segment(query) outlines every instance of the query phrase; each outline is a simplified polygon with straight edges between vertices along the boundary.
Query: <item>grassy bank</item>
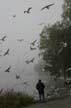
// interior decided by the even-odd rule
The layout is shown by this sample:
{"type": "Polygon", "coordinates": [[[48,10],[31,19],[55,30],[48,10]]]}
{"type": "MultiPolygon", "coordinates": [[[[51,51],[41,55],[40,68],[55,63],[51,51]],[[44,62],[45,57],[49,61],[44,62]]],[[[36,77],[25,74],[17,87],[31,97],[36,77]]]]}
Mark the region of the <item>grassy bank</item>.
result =
{"type": "Polygon", "coordinates": [[[1,92],[0,95],[0,108],[18,108],[22,107],[27,106],[33,103],[34,101],[33,97],[30,96],[24,93],[24,94],[20,92],[16,92],[12,90],[9,91],[8,89],[7,91],[1,92]]]}

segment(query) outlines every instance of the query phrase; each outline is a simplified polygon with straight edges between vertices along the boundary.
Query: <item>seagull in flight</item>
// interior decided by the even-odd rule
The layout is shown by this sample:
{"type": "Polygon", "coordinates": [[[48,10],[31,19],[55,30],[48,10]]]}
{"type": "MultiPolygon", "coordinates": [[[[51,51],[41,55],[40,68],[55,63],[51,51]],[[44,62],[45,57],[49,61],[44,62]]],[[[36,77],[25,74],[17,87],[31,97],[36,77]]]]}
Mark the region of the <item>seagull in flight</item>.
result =
{"type": "Polygon", "coordinates": [[[27,59],[26,64],[33,63],[35,58],[30,59],[32,60],[28,60],[27,59]]]}
{"type": "Polygon", "coordinates": [[[17,15],[13,15],[13,18],[17,17],[15,16],[17,15]]]}
{"type": "Polygon", "coordinates": [[[26,81],[21,83],[23,85],[28,85],[28,82],[26,81]]]}
{"type": "Polygon", "coordinates": [[[25,10],[24,13],[28,13],[29,14],[31,9],[33,8],[31,7],[29,7],[26,12],[25,10]]]}
{"type": "Polygon", "coordinates": [[[20,79],[20,75],[17,75],[16,73],[16,79],[20,79]]]}
{"type": "Polygon", "coordinates": [[[44,24],[45,23],[41,23],[39,24],[40,26],[44,24]]]}
{"type": "Polygon", "coordinates": [[[36,50],[36,48],[32,48],[30,45],[30,50],[36,50]]]}
{"type": "Polygon", "coordinates": [[[35,58],[33,58],[28,62],[32,62],[33,63],[35,58]]]}
{"type": "Polygon", "coordinates": [[[24,41],[24,39],[20,39],[17,41],[22,42],[24,41]]]}
{"type": "Polygon", "coordinates": [[[24,61],[27,63],[25,64],[29,64],[30,63],[29,60],[24,61]]]}
{"type": "Polygon", "coordinates": [[[4,42],[6,37],[5,35],[3,38],[2,36],[2,40],[1,38],[0,40],[4,42]]]}
{"type": "Polygon", "coordinates": [[[45,6],[42,8],[40,9],[42,10],[46,8],[47,9],[51,9],[49,8],[55,4],[53,2],[52,4],[48,4],[50,5],[45,6]]]}
{"type": "Polygon", "coordinates": [[[35,40],[30,44],[34,46],[37,40],[35,40]]]}
{"type": "Polygon", "coordinates": [[[4,54],[3,56],[9,55],[9,48],[4,54]]]}
{"type": "Polygon", "coordinates": [[[5,71],[6,72],[8,72],[9,74],[11,67],[10,65],[5,71]]]}

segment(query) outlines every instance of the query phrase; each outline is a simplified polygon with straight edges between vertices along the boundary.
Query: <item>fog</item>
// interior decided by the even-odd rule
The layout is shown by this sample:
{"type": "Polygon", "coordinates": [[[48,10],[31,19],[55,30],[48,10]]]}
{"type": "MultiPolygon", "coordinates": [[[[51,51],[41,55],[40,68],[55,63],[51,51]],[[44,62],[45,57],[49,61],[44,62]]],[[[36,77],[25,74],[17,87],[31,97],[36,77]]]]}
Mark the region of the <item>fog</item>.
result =
{"type": "Polygon", "coordinates": [[[43,79],[39,73],[34,70],[34,65],[38,63],[39,61],[39,59],[38,54],[39,50],[37,47],[38,45],[39,39],[39,35],[41,32],[44,26],[45,25],[52,24],[57,21],[61,20],[62,8],[63,0],[26,0],[0,0],[0,39],[2,39],[2,37],[6,35],[5,41],[0,40],[0,77],[0,88],[7,88],[14,87],[18,90],[19,89],[23,90],[23,86],[25,85],[20,85],[21,83],[26,81],[29,82],[30,87],[30,91],[32,91],[32,85],[33,87],[34,88],[37,81],[40,77],[43,79]],[[50,3],[56,3],[48,10],[46,9],[42,11],[40,11],[41,8],[48,4],[52,4],[50,3]],[[35,40],[37,40],[35,44],[35,46],[36,50],[32,51],[30,49],[30,43],[35,40]],[[33,57],[35,58],[34,62],[29,64],[26,64],[25,60],[32,59],[33,57]],[[24,13],[29,7],[32,7],[30,14],[24,13]],[[9,55],[3,56],[3,55],[7,50],[8,48],[10,50],[9,55]],[[11,66],[10,73],[5,72],[5,70],[10,66],[11,66]],[[20,75],[20,79],[16,79],[15,73],[16,74],[20,75]],[[21,39],[24,39],[24,41],[17,41],[21,39]],[[14,16],[15,14],[15,18],[14,16]]]}

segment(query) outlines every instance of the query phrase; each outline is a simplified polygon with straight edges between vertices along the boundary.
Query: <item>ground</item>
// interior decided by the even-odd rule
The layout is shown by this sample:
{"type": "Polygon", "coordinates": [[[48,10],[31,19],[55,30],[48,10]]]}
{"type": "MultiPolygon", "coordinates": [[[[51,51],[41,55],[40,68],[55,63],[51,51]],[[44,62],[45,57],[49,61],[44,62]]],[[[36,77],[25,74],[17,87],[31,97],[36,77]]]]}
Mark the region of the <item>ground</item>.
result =
{"type": "Polygon", "coordinates": [[[29,107],[24,107],[27,108],[71,108],[71,97],[67,97],[62,99],[50,101],[45,103],[40,103],[33,105],[29,107]]]}

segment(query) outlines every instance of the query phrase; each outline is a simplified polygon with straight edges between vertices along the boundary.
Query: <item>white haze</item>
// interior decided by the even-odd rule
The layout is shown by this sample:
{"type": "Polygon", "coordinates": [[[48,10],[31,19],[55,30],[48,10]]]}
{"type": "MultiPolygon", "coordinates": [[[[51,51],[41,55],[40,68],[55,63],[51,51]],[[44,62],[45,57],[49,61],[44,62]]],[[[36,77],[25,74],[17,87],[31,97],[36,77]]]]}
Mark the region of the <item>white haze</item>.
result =
{"type": "MultiPolygon", "coordinates": [[[[36,46],[37,48],[37,44],[39,40],[39,35],[41,32],[44,26],[45,25],[52,24],[57,21],[61,20],[62,8],[63,0],[0,0],[0,39],[5,35],[7,35],[7,37],[5,40],[5,42],[0,41],[0,49],[0,54],[3,55],[5,51],[9,48],[10,50],[10,54],[6,56],[0,56],[0,88],[4,87],[8,88],[9,87],[14,87],[16,84],[19,84],[22,82],[28,81],[31,86],[32,84],[35,88],[35,84],[37,80],[40,76],[37,72],[34,71],[34,66],[37,62],[38,64],[38,54],[39,50],[38,49],[35,51],[30,51],[30,49],[29,47],[31,42],[37,39],[36,46]],[[46,5],[51,3],[56,3],[48,10],[46,9],[42,11],[40,11],[41,8],[46,5]],[[33,64],[28,65],[24,62],[28,59],[34,58],[32,57],[35,57],[35,60],[33,64]],[[26,10],[29,8],[27,7],[32,7],[31,12],[30,14],[24,14],[24,10],[26,10]],[[11,64],[11,71],[9,74],[4,72],[7,67],[10,66],[11,64]],[[15,77],[15,73],[20,74],[21,78],[21,80],[19,79],[18,81],[15,77]],[[23,42],[19,42],[16,40],[23,38],[24,40],[23,42]],[[16,16],[14,19],[13,15],[17,15],[16,16]],[[45,24],[40,26],[41,23],[43,23],[45,24]]],[[[16,89],[21,89],[21,85],[19,88],[18,85],[17,85],[16,89]]],[[[31,88],[30,90],[32,90],[31,88]]]]}

